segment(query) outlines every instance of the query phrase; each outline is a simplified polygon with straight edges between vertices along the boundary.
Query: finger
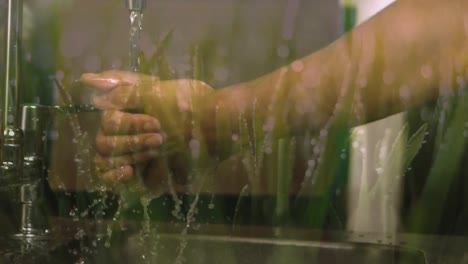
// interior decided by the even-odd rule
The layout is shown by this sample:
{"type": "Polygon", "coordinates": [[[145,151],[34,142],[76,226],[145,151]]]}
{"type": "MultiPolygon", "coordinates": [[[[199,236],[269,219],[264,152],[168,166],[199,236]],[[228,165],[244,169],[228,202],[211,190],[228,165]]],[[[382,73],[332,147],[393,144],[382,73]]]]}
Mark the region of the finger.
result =
{"type": "Polygon", "coordinates": [[[111,71],[107,71],[100,73],[86,73],[81,75],[80,80],[85,85],[95,88],[99,91],[106,92],[115,88],[119,86],[131,84],[135,82],[138,78],[138,74],[133,72],[117,71],[113,70],[111,71]]]}
{"type": "Polygon", "coordinates": [[[98,108],[107,109],[116,109],[135,108],[139,106],[141,95],[141,91],[140,86],[135,85],[131,84],[122,84],[105,93],[98,93],[93,95],[93,102],[98,108]]]}
{"type": "Polygon", "coordinates": [[[127,181],[132,178],[134,171],[133,172],[133,167],[129,165],[128,165],[113,169],[99,175],[100,178],[105,182],[111,184],[116,182],[117,181],[127,181]]]}
{"type": "Polygon", "coordinates": [[[96,137],[96,149],[98,153],[104,156],[109,156],[120,155],[138,151],[145,149],[153,148],[161,146],[163,142],[163,135],[156,133],[150,133],[127,136],[129,135],[107,136],[102,133],[98,133],[96,137]]]}
{"type": "Polygon", "coordinates": [[[101,73],[86,73],[80,76],[80,81],[86,85],[95,88],[99,91],[103,92],[107,92],[115,88],[125,86],[133,86],[137,84],[143,85],[144,84],[150,84],[159,78],[152,76],[150,76],[133,72],[125,71],[112,70],[110,71],[105,71],[101,73]]]}
{"type": "Polygon", "coordinates": [[[132,135],[140,133],[155,133],[160,131],[160,124],[158,120],[151,116],[143,114],[137,114],[127,113],[119,111],[114,111],[105,111],[102,116],[102,130],[104,134],[109,135],[132,135]]]}
{"type": "Polygon", "coordinates": [[[144,92],[152,88],[152,84],[149,82],[138,82],[134,84],[123,84],[110,90],[107,92],[98,92],[93,95],[93,102],[98,108],[105,109],[137,109],[141,107],[141,101],[144,95],[144,92]]]}
{"type": "Polygon", "coordinates": [[[120,79],[120,75],[116,74],[114,76],[110,75],[106,75],[94,73],[84,73],[86,74],[82,74],[80,78],[80,82],[90,87],[95,88],[99,90],[106,91],[110,90],[123,84],[123,82],[121,78],[120,79]]]}
{"type": "Polygon", "coordinates": [[[112,157],[107,157],[99,155],[95,155],[95,165],[99,171],[107,171],[128,165],[133,165],[133,164],[145,162],[158,156],[160,151],[152,149],[140,152],[120,156],[112,157]]]}

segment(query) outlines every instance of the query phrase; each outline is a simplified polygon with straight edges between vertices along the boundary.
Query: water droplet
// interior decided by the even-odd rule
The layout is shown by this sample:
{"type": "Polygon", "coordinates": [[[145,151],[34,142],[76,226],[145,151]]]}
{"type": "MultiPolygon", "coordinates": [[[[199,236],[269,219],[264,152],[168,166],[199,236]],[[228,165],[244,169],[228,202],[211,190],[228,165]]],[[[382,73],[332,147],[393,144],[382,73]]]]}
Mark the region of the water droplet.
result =
{"type": "Polygon", "coordinates": [[[430,65],[423,65],[425,66],[421,67],[421,75],[426,79],[428,79],[432,77],[432,69],[430,65]]]}
{"type": "Polygon", "coordinates": [[[320,136],[322,137],[326,137],[328,134],[328,130],[326,129],[322,129],[320,132],[320,136]]]}
{"type": "Polygon", "coordinates": [[[410,95],[410,90],[408,86],[403,85],[400,89],[399,94],[400,94],[400,98],[404,100],[406,100],[410,99],[411,93],[410,95]]]}
{"type": "Polygon", "coordinates": [[[8,115],[7,120],[10,124],[11,123],[15,120],[14,119],[13,115],[9,114],[11,115],[8,115]]]}
{"type": "Polygon", "coordinates": [[[273,130],[275,123],[275,119],[272,117],[268,117],[263,126],[263,130],[266,132],[271,132],[273,130]]]}
{"type": "Polygon", "coordinates": [[[31,53],[27,52],[29,53],[26,53],[25,58],[26,61],[30,62],[32,58],[32,57],[31,53]]]}
{"type": "Polygon", "coordinates": [[[298,72],[299,72],[303,71],[304,67],[304,65],[302,61],[301,60],[297,60],[293,62],[291,66],[292,66],[293,71],[298,72]]]}

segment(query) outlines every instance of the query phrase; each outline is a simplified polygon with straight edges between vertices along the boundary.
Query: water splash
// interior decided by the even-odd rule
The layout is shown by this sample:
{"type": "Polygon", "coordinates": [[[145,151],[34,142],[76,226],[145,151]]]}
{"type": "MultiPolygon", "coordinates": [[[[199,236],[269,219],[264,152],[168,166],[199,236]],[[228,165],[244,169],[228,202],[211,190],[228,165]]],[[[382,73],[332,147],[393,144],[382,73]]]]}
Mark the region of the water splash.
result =
{"type": "MultiPolygon", "coordinates": [[[[92,162],[90,153],[89,148],[91,145],[91,141],[90,141],[87,133],[82,131],[77,113],[66,112],[65,115],[68,119],[72,130],[73,136],[72,143],[76,145],[76,152],[74,160],[77,165],[77,179],[87,179],[87,183],[93,185],[94,179],[91,177],[92,173],[91,166],[92,162]]],[[[71,95],[57,79],[54,79],[57,89],[58,87],[59,95],[66,105],[73,105],[71,95]]]]}
{"type": "Polygon", "coordinates": [[[199,199],[199,193],[201,192],[197,191],[195,195],[194,199],[191,203],[186,218],[186,224],[184,228],[181,233],[181,238],[176,258],[174,262],[174,263],[179,264],[181,264],[185,262],[184,253],[188,243],[188,232],[191,227],[192,223],[197,219],[195,219],[195,215],[197,212],[197,206],[199,199]]]}
{"type": "Polygon", "coordinates": [[[237,218],[240,205],[242,198],[247,196],[248,194],[249,189],[249,185],[245,185],[241,190],[236,203],[236,207],[234,212],[232,228],[233,230],[235,226],[237,218]]]}

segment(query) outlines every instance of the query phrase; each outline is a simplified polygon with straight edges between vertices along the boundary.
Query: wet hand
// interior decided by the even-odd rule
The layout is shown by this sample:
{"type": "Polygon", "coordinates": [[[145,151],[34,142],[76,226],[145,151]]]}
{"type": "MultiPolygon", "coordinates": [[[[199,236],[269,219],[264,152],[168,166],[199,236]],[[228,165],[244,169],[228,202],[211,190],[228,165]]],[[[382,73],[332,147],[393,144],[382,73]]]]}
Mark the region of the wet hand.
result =
{"type": "Polygon", "coordinates": [[[100,178],[104,181],[110,183],[117,181],[126,181],[133,177],[136,173],[134,164],[144,164],[160,154],[160,147],[163,142],[163,137],[158,120],[148,115],[127,113],[116,110],[107,110],[103,112],[101,126],[96,137],[96,152],[95,163],[100,178]]]}
{"type": "Polygon", "coordinates": [[[151,92],[153,86],[159,84],[159,79],[155,77],[132,72],[120,71],[107,71],[100,73],[86,73],[81,76],[80,81],[84,84],[94,89],[93,102],[96,106],[102,109],[137,109],[141,108],[141,101],[144,96],[151,92]]]}
{"type": "Polygon", "coordinates": [[[98,74],[84,74],[81,78],[81,82],[95,89],[94,104],[98,107],[107,111],[103,116],[102,127],[96,139],[98,156],[96,159],[98,166],[103,168],[101,177],[110,181],[117,179],[129,179],[135,172],[132,163],[148,161],[161,154],[158,148],[150,147],[144,143],[154,140],[155,144],[162,144],[163,139],[162,135],[164,130],[164,148],[167,154],[186,151],[187,139],[191,138],[195,119],[199,113],[200,105],[206,104],[203,99],[205,95],[212,91],[211,87],[202,82],[195,80],[177,80],[161,81],[157,78],[133,72],[109,71],[98,74]],[[147,130],[144,125],[152,119],[158,125],[147,130]],[[142,114],[133,114],[122,112],[127,109],[139,109],[142,114]]]}
{"type": "Polygon", "coordinates": [[[155,78],[141,74],[119,71],[107,71],[99,74],[91,73],[83,74],[80,79],[82,83],[95,89],[93,100],[95,105],[101,109],[105,110],[102,115],[101,125],[96,137],[96,151],[95,164],[100,178],[107,183],[112,183],[120,181],[127,181],[137,173],[135,164],[143,165],[160,154],[160,147],[163,141],[163,137],[160,130],[160,124],[158,120],[148,115],[129,113],[120,110],[127,109],[135,109],[139,108],[139,92],[150,87],[155,78]]]}
{"type": "Polygon", "coordinates": [[[95,93],[93,97],[94,104],[101,109],[112,110],[121,110],[136,109],[157,119],[169,142],[173,139],[177,141],[189,137],[193,129],[193,123],[201,118],[200,115],[201,110],[207,103],[205,99],[207,94],[213,91],[213,89],[201,81],[193,80],[174,80],[160,81],[158,78],[138,73],[121,71],[107,71],[99,74],[90,73],[82,75],[80,79],[82,83],[95,89],[95,93]]]}

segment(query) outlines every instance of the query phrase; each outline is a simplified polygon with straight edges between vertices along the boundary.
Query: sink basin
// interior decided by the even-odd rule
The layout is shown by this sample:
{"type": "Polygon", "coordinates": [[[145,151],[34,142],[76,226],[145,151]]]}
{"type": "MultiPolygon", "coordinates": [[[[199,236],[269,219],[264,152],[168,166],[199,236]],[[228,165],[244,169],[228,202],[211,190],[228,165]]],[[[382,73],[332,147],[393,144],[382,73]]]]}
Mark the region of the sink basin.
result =
{"type": "Polygon", "coordinates": [[[330,264],[349,263],[370,264],[393,264],[400,263],[423,264],[427,263],[423,252],[418,250],[403,247],[361,243],[343,242],[317,242],[305,241],[205,235],[160,234],[149,240],[138,233],[128,234],[121,233],[112,239],[112,244],[105,238],[98,239],[85,236],[80,238],[67,241],[58,239],[46,241],[28,241],[4,238],[0,239],[1,256],[0,263],[155,263],[185,263],[190,264],[231,263],[248,264],[252,263],[279,264],[323,263],[330,264]]]}
{"type": "MultiPolygon", "coordinates": [[[[190,236],[185,238],[175,235],[161,235],[152,263],[189,263],[193,264],[230,263],[249,264],[253,263],[278,264],[324,263],[331,264],[350,263],[371,264],[390,264],[399,263],[426,264],[423,252],[399,247],[356,243],[310,242],[304,241],[226,237],[220,236],[190,236]],[[181,246],[185,246],[185,250],[181,250],[181,246]]],[[[127,251],[132,259],[137,259],[145,254],[139,246],[127,251]]],[[[138,245],[137,241],[134,245],[138,245]]]]}

